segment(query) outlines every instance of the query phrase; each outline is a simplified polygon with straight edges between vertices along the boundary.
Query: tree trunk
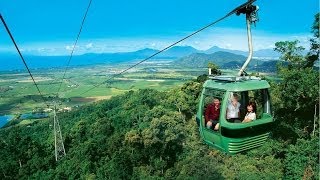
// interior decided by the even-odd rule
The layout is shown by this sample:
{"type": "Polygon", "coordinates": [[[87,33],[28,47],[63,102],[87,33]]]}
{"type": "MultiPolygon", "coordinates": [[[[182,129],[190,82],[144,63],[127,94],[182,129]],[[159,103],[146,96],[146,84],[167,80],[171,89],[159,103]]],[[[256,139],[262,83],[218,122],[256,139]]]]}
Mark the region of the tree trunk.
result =
{"type": "MultiPolygon", "coordinates": [[[[163,165],[161,168],[161,174],[163,175],[164,174],[163,165]]],[[[161,163],[163,163],[162,160],[162,156],[160,156],[161,163]]]]}
{"type": "Polygon", "coordinates": [[[6,179],[7,177],[4,171],[3,170],[3,174],[6,179]]]}
{"type": "Polygon", "coordinates": [[[314,116],[313,129],[312,135],[313,137],[315,133],[316,123],[316,119],[317,113],[316,115],[317,110],[316,112],[317,108],[316,110],[317,104],[315,104],[315,109],[314,116]]]}

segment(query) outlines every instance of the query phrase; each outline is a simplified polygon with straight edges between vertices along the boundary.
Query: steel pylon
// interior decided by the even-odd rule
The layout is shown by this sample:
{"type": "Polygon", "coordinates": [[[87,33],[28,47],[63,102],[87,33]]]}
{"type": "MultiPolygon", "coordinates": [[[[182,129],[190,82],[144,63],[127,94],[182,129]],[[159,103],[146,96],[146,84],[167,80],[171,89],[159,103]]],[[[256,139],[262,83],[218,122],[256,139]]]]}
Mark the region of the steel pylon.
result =
{"type": "Polygon", "coordinates": [[[54,107],[54,112],[53,110],[54,116],[53,114],[54,120],[54,129],[55,145],[55,157],[56,161],[60,160],[61,159],[66,155],[64,145],[61,131],[58,118],[57,119],[56,110],[56,104],[54,107]]]}

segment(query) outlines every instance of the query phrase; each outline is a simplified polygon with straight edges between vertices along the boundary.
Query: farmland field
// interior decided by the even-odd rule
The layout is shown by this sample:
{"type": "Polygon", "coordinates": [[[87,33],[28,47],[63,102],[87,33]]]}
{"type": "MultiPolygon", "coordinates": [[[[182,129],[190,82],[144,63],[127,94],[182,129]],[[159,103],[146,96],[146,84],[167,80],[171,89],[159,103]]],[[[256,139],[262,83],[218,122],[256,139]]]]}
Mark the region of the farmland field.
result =
{"type": "MultiPolygon", "coordinates": [[[[69,67],[66,72],[64,80],[62,81],[65,68],[33,69],[31,71],[40,90],[49,104],[58,103],[60,108],[73,107],[105,99],[109,99],[113,96],[119,95],[131,90],[135,90],[149,88],[164,91],[180,86],[187,81],[195,79],[200,75],[208,73],[206,68],[183,68],[175,65],[168,60],[150,61],[135,67],[121,74],[121,72],[131,66],[135,62],[112,65],[89,65],[85,66],[69,67]]],[[[20,114],[33,111],[43,110],[46,106],[33,83],[28,73],[23,69],[18,71],[12,71],[0,72],[0,115],[11,114],[20,114]]],[[[237,71],[225,69],[222,73],[232,75],[236,75],[237,71]]]]}
{"type": "MultiPolygon", "coordinates": [[[[66,72],[64,80],[62,81],[63,74],[65,69],[61,68],[39,69],[32,69],[31,71],[38,85],[40,90],[48,102],[58,101],[61,108],[66,107],[71,107],[109,98],[116,95],[122,94],[128,91],[147,88],[156,89],[160,91],[164,91],[181,85],[187,81],[193,79],[202,74],[206,73],[206,69],[202,68],[198,69],[186,69],[172,66],[169,61],[152,62],[152,61],[136,67],[120,75],[114,76],[133,64],[127,63],[113,66],[109,65],[97,65],[70,67],[66,72]],[[55,98],[58,94],[59,99],[55,98]]],[[[15,71],[0,72],[0,114],[19,114],[43,108],[45,105],[42,99],[32,81],[32,80],[25,70],[15,71]]]]}

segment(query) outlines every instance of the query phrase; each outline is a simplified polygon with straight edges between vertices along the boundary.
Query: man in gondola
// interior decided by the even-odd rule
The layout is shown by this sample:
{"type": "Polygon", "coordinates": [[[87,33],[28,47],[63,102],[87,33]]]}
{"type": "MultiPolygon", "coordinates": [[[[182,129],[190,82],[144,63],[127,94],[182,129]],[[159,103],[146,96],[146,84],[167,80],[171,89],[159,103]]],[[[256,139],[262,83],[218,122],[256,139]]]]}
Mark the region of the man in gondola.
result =
{"type": "Polygon", "coordinates": [[[217,130],[219,129],[219,125],[220,107],[220,100],[218,98],[214,98],[212,103],[208,105],[205,111],[205,121],[207,128],[215,130],[217,130]]]}

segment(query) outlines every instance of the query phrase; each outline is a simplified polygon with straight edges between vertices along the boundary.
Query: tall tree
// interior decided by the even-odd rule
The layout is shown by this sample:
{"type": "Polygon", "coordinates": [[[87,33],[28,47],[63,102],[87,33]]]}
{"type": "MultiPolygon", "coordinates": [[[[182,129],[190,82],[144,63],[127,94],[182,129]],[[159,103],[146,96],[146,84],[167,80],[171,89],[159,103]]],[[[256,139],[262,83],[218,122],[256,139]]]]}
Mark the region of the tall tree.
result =
{"type": "Polygon", "coordinates": [[[313,38],[310,39],[310,50],[307,56],[307,62],[305,66],[306,67],[311,67],[313,66],[315,61],[319,60],[320,47],[319,32],[319,19],[320,15],[318,12],[315,16],[315,19],[313,24],[312,27],[313,38]]]}
{"type": "Polygon", "coordinates": [[[211,74],[214,75],[221,75],[221,69],[220,71],[219,66],[211,62],[208,63],[208,68],[212,69],[211,70],[211,74]]]}
{"type": "Polygon", "coordinates": [[[289,64],[289,68],[293,67],[294,68],[298,68],[302,67],[302,66],[305,61],[304,56],[303,58],[302,51],[306,49],[305,48],[301,46],[298,46],[299,41],[297,40],[293,41],[283,41],[277,42],[276,41],[274,50],[280,53],[281,53],[280,59],[286,61],[287,61],[291,64],[289,64]]]}
{"type": "Polygon", "coordinates": [[[278,74],[282,79],[280,83],[274,87],[279,96],[280,101],[275,108],[276,113],[276,117],[280,122],[284,122],[286,126],[293,130],[296,135],[288,138],[297,137],[302,137],[310,134],[311,131],[315,131],[316,124],[314,115],[316,115],[315,111],[319,105],[319,73],[313,69],[314,62],[319,58],[319,12],[315,17],[315,21],[312,27],[312,30],[314,34],[314,38],[310,40],[311,46],[309,53],[305,57],[302,54],[303,47],[298,45],[298,41],[289,41],[277,42],[275,45],[275,50],[281,53],[280,59],[290,62],[288,66],[281,66],[280,64],[278,74]]]}

